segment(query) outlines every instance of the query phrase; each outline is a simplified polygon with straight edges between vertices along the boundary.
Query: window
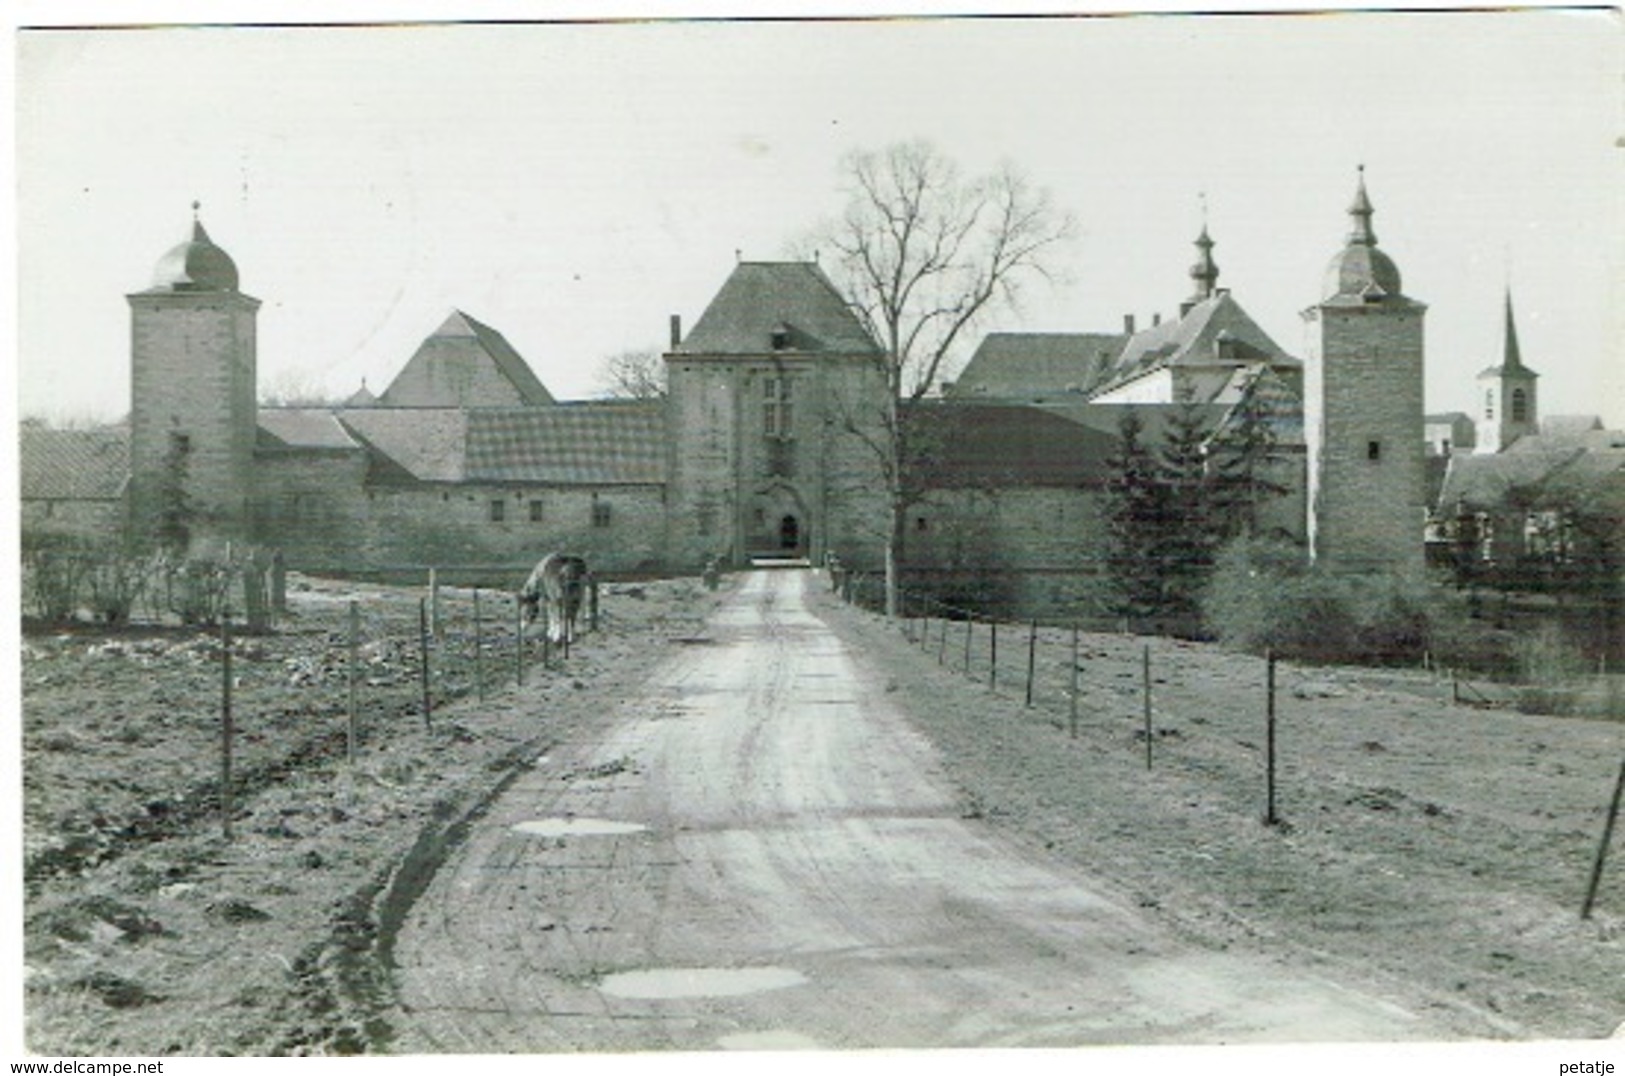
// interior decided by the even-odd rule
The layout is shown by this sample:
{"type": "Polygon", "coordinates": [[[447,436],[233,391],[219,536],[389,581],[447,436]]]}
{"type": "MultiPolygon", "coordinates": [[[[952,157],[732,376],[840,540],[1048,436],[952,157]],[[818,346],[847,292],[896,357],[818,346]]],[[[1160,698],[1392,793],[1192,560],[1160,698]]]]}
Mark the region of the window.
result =
{"type": "Polygon", "coordinates": [[[915,530],[922,533],[928,529],[928,524],[927,519],[923,516],[917,516],[915,519],[915,530]]]}
{"type": "Polygon", "coordinates": [[[770,377],[763,380],[764,396],[764,435],[770,438],[787,439],[792,436],[793,417],[791,398],[792,380],[784,377],[770,377]]]}
{"type": "Polygon", "coordinates": [[[533,523],[542,522],[544,517],[542,500],[529,500],[528,507],[529,521],[533,523]]]}
{"type": "Polygon", "coordinates": [[[169,435],[169,449],[172,454],[182,456],[189,454],[191,447],[191,439],[189,434],[172,431],[169,435]]]}
{"type": "Polygon", "coordinates": [[[498,499],[494,499],[489,502],[489,520],[495,523],[499,523],[505,521],[505,511],[506,505],[504,500],[498,499]]]}
{"type": "Polygon", "coordinates": [[[1367,460],[1374,462],[1380,461],[1381,455],[1381,445],[1379,441],[1375,440],[1370,440],[1367,445],[1367,460]]]}
{"type": "Polygon", "coordinates": [[[1528,421],[1528,404],[1526,391],[1522,388],[1515,388],[1512,393],[1510,413],[1512,422],[1521,423],[1528,421]]]}
{"type": "Polygon", "coordinates": [[[1494,397],[1494,389],[1486,390],[1485,397],[1484,414],[1485,420],[1493,420],[1495,416],[1494,397]]]}
{"type": "Polygon", "coordinates": [[[605,528],[610,525],[611,515],[611,506],[606,502],[594,500],[592,507],[592,525],[597,528],[605,528]]]}

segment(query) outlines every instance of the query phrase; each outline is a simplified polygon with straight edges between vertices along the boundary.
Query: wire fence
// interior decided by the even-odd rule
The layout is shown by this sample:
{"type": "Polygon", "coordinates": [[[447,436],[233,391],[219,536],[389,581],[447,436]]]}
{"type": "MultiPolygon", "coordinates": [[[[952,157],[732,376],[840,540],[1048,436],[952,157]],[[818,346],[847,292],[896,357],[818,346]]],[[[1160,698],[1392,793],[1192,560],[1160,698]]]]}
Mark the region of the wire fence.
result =
{"type": "MultiPolygon", "coordinates": [[[[1074,740],[1085,734],[1122,737],[1126,717],[1138,718],[1132,735],[1147,772],[1170,760],[1186,772],[1215,774],[1235,763],[1176,749],[1183,738],[1174,706],[1192,706],[1188,694],[1169,705],[1178,659],[1175,640],[1130,637],[1124,624],[1078,621],[1068,624],[1004,620],[899,587],[896,597],[896,630],[938,664],[1002,699],[1020,700],[1022,711],[1066,732],[1074,740]],[[1132,684],[1119,669],[1113,683],[1085,682],[1103,628],[1137,651],[1132,684]]],[[[1422,671],[1376,670],[1371,673],[1379,684],[1451,706],[1512,709],[1530,700],[1510,685],[1471,681],[1424,658],[1422,671]]],[[[1236,655],[1237,664],[1257,660],[1257,728],[1263,735],[1262,760],[1247,759],[1256,767],[1261,821],[1267,826],[1282,826],[1277,748],[1279,682],[1276,655],[1267,651],[1261,660],[1236,655]]],[[[831,588],[845,602],[877,613],[886,610],[885,579],[878,575],[837,568],[828,573],[831,588]]],[[[1580,917],[1590,918],[1621,803],[1624,764],[1605,815],[1580,917]]],[[[1603,671],[1586,688],[1604,693],[1608,714],[1625,718],[1625,676],[1603,671]]],[[[1342,693],[1338,687],[1299,684],[1298,698],[1342,693]]],[[[1210,720],[1185,712],[1184,719],[1210,720]]]]}

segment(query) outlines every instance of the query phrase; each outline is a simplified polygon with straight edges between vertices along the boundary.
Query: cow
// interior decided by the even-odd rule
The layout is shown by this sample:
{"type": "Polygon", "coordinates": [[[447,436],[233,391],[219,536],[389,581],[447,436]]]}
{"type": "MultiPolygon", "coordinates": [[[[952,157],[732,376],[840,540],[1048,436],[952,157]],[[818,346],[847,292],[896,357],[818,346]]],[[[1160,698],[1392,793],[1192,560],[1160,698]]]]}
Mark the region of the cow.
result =
{"type": "Polygon", "coordinates": [[[527,626],[544,616],[546,635],[550,642],[567,644],[575,638],[575,624],[590,583],[590,575],[586,560],[578,555],[553,552],[546,555],[536,566],[517,595],[523,608],[523,624],[527,626]]]}

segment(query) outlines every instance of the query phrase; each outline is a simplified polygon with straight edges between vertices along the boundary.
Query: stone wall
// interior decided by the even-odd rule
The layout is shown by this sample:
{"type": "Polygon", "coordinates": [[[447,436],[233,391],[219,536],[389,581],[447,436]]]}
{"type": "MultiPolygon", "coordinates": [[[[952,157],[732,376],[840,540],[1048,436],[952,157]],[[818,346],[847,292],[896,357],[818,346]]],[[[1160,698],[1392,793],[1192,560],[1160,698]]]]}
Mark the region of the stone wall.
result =
{"type": "Polygon", "coordinates": [[[184,485],[191,504],[194,542],[210,546],[245,534],[256,424],[255,381],[255,314],[259,301],[233,293],[144,293],[128,297],[132,309],[131,506],[134,525],[148,527],[174,446],[184,444],[184,485]]]}
{"type": "Polygon", "coordinates": [[[1309,538],[1317,561],[1358,570],[1416,571],[1422,567],[1424,520],[1423,308],[1402,298],[1358,306],[1319,306],[1306,311],[1310,333],[1306,367],[1305,436],[1309,457],[1309,538]]]}

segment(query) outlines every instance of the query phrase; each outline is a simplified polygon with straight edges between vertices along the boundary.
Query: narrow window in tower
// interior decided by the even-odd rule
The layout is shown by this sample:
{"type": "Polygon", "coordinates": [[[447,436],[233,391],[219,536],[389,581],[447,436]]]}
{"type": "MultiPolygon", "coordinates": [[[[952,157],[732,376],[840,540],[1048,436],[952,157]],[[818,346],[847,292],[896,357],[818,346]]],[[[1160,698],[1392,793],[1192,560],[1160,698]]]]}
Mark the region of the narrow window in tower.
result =
{"type": "Polygon", "coordinates": [[[184,456],[190,453],[191,447],[190,435],[185,433],[171,432],[169,436],[169,447],[172,454],[178,456],[184,456]]]}
{"type": "Polygon", "coordinates": [[[1517,388],[1512,391],[1510,412],[1512,422],[1522,423],[1527,421],[1527,396],[1525,390],[1521,388],[1517,388]]]}
{"type": "Polygon", "coordinates": [[[1381,455],[1381,446],[1380,441],[1374,440],[1369,440],[1367,446],[1367,457],[1369,461],[1375,462],[1380,461],[1381,455]]]}
{"type": "Polygon", "coordinates": [[[1485,397],[1485,416],[1486,420],[1493,420],[1495,416],[1494,399],[1494,390],[1486,390],[1485,397]]]}

